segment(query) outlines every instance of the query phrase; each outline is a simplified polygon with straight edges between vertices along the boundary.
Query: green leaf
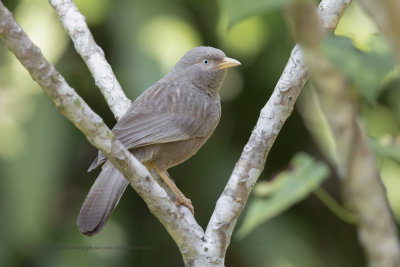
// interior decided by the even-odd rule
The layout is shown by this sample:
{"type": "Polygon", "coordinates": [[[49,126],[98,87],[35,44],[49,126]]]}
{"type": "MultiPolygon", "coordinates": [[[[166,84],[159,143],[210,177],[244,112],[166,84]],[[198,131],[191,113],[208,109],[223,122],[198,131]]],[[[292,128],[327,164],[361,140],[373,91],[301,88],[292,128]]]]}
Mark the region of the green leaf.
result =
{"type": "MultiPolygon", "coordinates": [[[[249,207],[242,224],[236,235],[240,239],[244,237],[257,226],[284,211],[293,205],[306,197],[317,188],[321,184],[323,180],[327,178],[329,173],[329,169],[326,163],[317,161],[307,154],[303,153],[297,153],[291,161],[291,170],[282,171],[273,181],[267,183],[273,183],[274,185],[264,192],[268,192],[262,197],[258,197],[254,199],[249,203],[249,207]]],[[[255,190],[260,195],[263,190],[258,190],[258,187],[265,187],[265,183],[260,183],[256,185],[255,190]]]]}
{"type": "Polygon", "coordinates": [[[369,140],[372,147],[377,154],[383,157],[389,158],[390,159],[394,161],[398,164],[400,164],[400,136],[386,136],[378,140],[373,138],[369,140]]]}
{"type": "Polygon", "coordinates": [[[358,49],[353,45],[351,39],[346,37],[332,36],[327,36],[322,42],[322,50],[326,57],[347,76],[349,80],[353,82],[358,88],[361,94],[368,102],[374,102],[380,91],[384,78],[395,66],[395,60],[386,42],[382,38],[374,37],[370,43],[370,51],[366,52],[358,49]]]}
{"type": "Polygon", "coordinates": [[[228,27],[230,27],[236,23],[240,21],[249,17],[263,13],[268,11],[272,11],[284,7],[294,0],[245,0],[247,1],[241,0],[220,0],[220,5],[221,9],[227,13],[228,17],[228,27]]]}

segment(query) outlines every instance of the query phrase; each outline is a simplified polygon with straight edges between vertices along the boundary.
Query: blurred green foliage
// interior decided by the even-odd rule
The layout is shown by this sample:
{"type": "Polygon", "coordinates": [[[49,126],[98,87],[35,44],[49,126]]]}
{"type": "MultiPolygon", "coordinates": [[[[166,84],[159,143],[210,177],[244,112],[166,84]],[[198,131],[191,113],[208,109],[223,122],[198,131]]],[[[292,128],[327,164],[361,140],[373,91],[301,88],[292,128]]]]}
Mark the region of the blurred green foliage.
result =
{"type": "Polygon", "coordinates": [[[368,101],[372,103],[375,102],[383,83],[384,77],[388,75],[390,71],[393,71],[395,67],[395,61],[388,45],[382,38],[372,38],[369,43],[370,50],[365,52],[354,47],[350,38],[335,36],[327,36],[321,44],[322,50],[327,58],[339,69],[347,76],[350,81],[354,82],[362,96],[368,101]]]}
{"type": "Polygon", "coordinates": [[[318,146],[321,152],[324,156],[326,160],[333,166],[338,166],[339,162],[339,157],[336,150],[333,134],[329,125],[326,117],[322,109],[321,104],[319,101],[318,95],[311,83],[309,83],[303,88],[302,92],[297,101],[298,110],[302,117],[305,126],[318,146]]]}
{"type": "Polygon", "coordinates": [[[228,17],[228,26],[230,27],[236,23],[246,18],[257,15],[284,7],[288,4],[294,0],[271,0],[267,1],[261,0],[250,0],[246,1],[236,0],[220,0],[221,9],[227,13],[228,17]]]}
{"type": "MultiPolygon", "coordinates": [[[[128,189],[102,232],[93,238],[80,235],[75,224],[80,207],[98,172],[87,174],[86,170],[97,153],[79,131],[60,114],[4,45],[0,45],[0,218],[0,266],[161,266],[184,266],[178,250],[170,237],[133,190],[128,189]],[[98,249],[113,245],[120,249],[98,249]]],[[[204,147],[190,160],[170,170],[170,174],[187,197],[191,198],[196,210],[196,217],[201,225],[205,226],[258,117],[282,72],[294,44],[287,30],[284,15],[280,8],[289,1],[167,0],[96,0],[80,0],[75,2],[86,17],[96,41],[103,49],[127,95],[133,99],[164,75],[180,56],[193,46],[208,45],[220,48],[229,56],[244,63],[239,69],[229,71],[221,91],[223,111],[221,121],[214,134],[204,147]]],[[[279,215],[260,225],[243,240],[233,239],[227,253],[226,266],[310,267],[315,266],[365,266],[354,226],[345,223],[332,214],[316,197],[310,196],[279,215]]],[[[44,54],[64,76],[68,82],[107,123],[111,127],[115,122],[112,115],[83,62],[77,54],[47,0],[7,0],[3,3],[14,12],[15,17],[44,54]]],[[[398,136],[400,131],[400,91],[395,69],[393,76],[384,83],[374,73],[371,83],[381,85],[380,89],[374,93],[375,103],[371,105],[364,97],[355,98],[359,106],[360,115],[369,135],[379,140],[385,136],[398,136]]],[[[296,109],[284,126],[271,151],[260,180],[268,180],[285,167],[291,158],[300,151],[305,151],[321,162],[329,152],[321,153],[313,138],[319,134],[321,142],[332,142],[324,136],[324,131],[309,134],[296,109]]],[[[376,27],[357,5],[352,4],[346,12],[336,34],[348,36],[365,57],[369,55],[368,45],[377,33],[376,27]]],[[[377,159],[395,217],[400,221],[400,166],[385,154],[379,153],[377,159]]],[[[334,198],[339,198],[337,180],[333,171],[331,177],[322,184],[334,198]]],[[[331,52],[340,58],[357,60],[356,50],[348,45],[343,50],[331,52]]],[[[354,89],[361,94],[363,83],[354,83],[354,89]]],[[[302,114],[309,105],[305,102],[297,107],[302,114]]],[[[387,63],[383,62],[372,67],[380,68],[387,63]]],[[[314,112],[307,111],[312,122],[314,112]]],[[[367,75],[353,70],[353,75],[367,75]]]]}
{"type": "Polygon", "coordinates": [[[289,169],[281,172],[269,182],[259,182],[254,189],[255,198],[249,203],[248,210],[244,218],[243,223],[238,230],[237,237],[241,239],[245,237],[251,231],[257,226],[264,222],[281,213],[293,205],[306,197],[318,187],[329,174],[329,167],[323,162],[318,162],[308,155],[304,153],[297,153],[290,162],[289,169]]]}
{"type": "Polygon", "coordinates": [[[391,159],[397,163],[400,164],[400,136],[394,136],[396,137],[388,136],[384,136],[378,140],[373,138],[370,139],[370,145],[371,143],[373,149],[380,155],[391,159]]]}

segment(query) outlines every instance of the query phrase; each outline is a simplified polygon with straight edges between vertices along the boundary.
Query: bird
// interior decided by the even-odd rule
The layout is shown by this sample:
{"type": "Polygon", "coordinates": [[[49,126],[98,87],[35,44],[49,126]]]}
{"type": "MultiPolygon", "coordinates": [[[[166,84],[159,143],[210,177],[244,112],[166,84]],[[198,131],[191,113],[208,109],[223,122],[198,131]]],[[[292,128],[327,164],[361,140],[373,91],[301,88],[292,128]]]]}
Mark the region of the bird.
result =
{"type": "MultiPolygon", "coordinates": [[[[223,51],[214,47],[201,46],[192,49],[185,53],[165,76],[147,89],[131,104],[127,111],[114,126],[112,131],[116,138],[148,169],[154,169],[176,197],[176,205],[185,205],[194,215],[194,210],[190,200],[186,198],[171,179],[167,170],[185,161],[195,154],[211,135],[219,122],[221,115],[221,107],[219,90],[224,79],[227,69],[242,64],[237,60],[227,57],[223,51]]],[[[99,232],[104,226],[108,218],[117,205],[129,182],[106,158],[99,150],[98,155],[89,168],[88,173],[103,164],[101,171],[91,188],[82,205],[77,221],[78,230],[84,235],[91,236],[99,232]]]]}

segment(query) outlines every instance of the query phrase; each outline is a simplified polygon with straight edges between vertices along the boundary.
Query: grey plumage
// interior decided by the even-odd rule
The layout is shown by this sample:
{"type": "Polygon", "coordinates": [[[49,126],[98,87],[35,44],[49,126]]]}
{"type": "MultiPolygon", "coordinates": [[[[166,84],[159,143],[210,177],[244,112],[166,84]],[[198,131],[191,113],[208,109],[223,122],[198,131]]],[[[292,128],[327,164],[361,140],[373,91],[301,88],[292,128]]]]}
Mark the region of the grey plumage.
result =
{"type": "Polygon", "coordinates": [[[77,225],[81,233],[88,235],[93,235],[103,228],[109,215],[118,203],[128,183],[127,179],[108,161],[102,166],[102,171],[96,180],[88,194],[82,207],[77,221],[77,225]]]}
{"type": "MultiPolygon", "coordinates": [[[[113,129],[113,133],[131,152],[136,158],[148,167],[154,167],[164,180],[168,177],[166,170],[184,161],[196,153],[213,132],[220,119],[221,109],[218,92],[227,68],[241,63],[226,57],[222,51],[211,47],[199,47],[191,50],[183,56],[166,76],[142,93],[134,102],[123,117],[116,124],[113,129]]],[[[77,221],[78,228],[83,234],[90,235],[94,234],[101,230],[110,214],[117,204],[128,183],[126,179],[106,159],[100,152],[98,156],[90,167],[89,171],[105,162],[102,171],[94,184],[84,202],[77,221]]],[[[180,198],[184,198],[183,194],[176,188],[171,188],[180,198]]],[[[180,203],[187,203],[187,198],[180,203]]]]}

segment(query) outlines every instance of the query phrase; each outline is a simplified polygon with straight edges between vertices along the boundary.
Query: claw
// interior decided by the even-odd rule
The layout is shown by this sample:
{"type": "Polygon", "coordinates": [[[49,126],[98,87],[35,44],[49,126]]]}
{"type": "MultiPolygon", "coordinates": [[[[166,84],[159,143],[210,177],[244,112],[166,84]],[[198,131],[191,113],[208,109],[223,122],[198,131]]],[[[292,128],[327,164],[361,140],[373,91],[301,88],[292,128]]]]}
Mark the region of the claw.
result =
{"type": "Polygon", "coordinates": [[[178,198],[180,197],[178,197],[175,203],[176,203],[176,206],[183,205],[187,207],[191,212],[194,216],[194,209],[190,199],[189,199],[185,197],[178,198]]]}

